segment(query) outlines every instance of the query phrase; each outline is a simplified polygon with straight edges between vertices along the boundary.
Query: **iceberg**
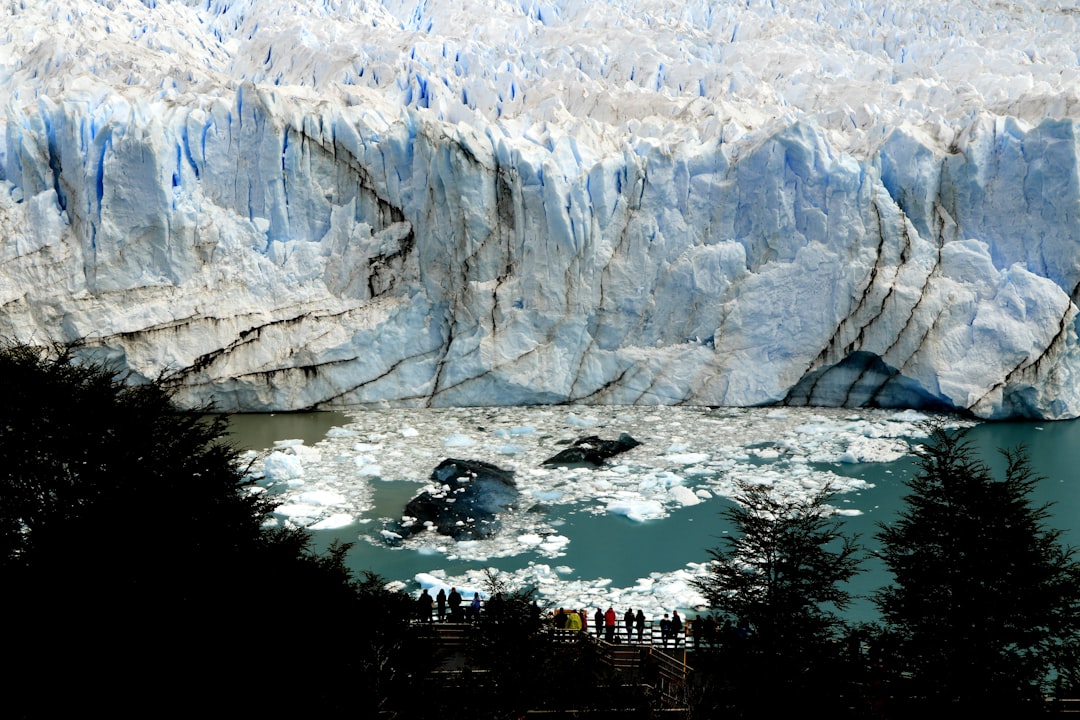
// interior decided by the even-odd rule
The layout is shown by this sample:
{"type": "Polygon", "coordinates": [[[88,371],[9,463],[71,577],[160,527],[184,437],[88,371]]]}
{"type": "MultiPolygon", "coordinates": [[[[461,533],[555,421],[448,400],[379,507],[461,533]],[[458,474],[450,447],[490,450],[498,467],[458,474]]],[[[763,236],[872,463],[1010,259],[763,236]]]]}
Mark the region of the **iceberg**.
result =
{"type": "Polygon", "coordinates": [[[254,411],[393,405],[438,407],[531,404],[870,406],[967,412],[984,419],[1080,417],[1077,298],[1080,287],[1080,15],[1058,4],[858,0],[830,4],[632,0],[425,3],[418,0],[257,2],[253,0],[46,0],[7,7],[0,55],[0,336],[29,341],[81,342],[81,351],[140,379],[166,377],[185,406],[254,411]]]}

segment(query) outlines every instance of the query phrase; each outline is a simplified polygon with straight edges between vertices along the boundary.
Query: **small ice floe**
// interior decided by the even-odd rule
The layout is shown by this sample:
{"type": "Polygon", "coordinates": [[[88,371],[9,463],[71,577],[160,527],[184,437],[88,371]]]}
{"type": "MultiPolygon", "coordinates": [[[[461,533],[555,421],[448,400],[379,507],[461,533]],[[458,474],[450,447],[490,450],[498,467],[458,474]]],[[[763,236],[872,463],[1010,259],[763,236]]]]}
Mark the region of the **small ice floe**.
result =
{"type": "Polygon", "coordinates": [[[303,463],[297,455],[280,451],[274,451],[267,456],[263,463],[266,479],[272,482],[281,482],[301,478],[304,474],[303,463]]]}
{"type": "Polygon", "coordinates": [[[848,445],[847,450],[839,456],[839,461],[845,463],[864,463],[869,462],[882,463],[893,462],[908,454],[911,450],[904,440],[892,438],[855,437],[848,445]]]}
{"type": "Polygon", "coordinates": [[[670,488],[669,494],[674,501],[679,504],[685,506],[691,506],[701,503],[701,498],[692,490],[684,486],[675,486],[670,488]]]}
{"type": "Polygon", "coordinates": [[[313,490],[302,493],[295,499],[301,503],[325,506],[341,504],[345,502],[346,498],[339,493],[327,490],[313,490]]]}
{"type": "Polygon", "coordinates": [[[576,413],[569,413],[566,420],[566,424],[574,427],[585,428],[593,427],[597,425],[599,421],[598,419],[594,417],[577,415],[576,413]]]}
{"type": "Polygon", "coordinates": [[[353,519],[352,515],[345,513],[335,513],[309,526],[309,530],[331,530],[343,528],[353,523],[353,519]]]}
{"type": "Polygon", "coordinates": [[[666,514],[660,502],[653,500],[627,498],[608,501],[606,511],[611,514],[622,515],[633,521],[642,522],[646,520],[664,518],[666,514]]]}

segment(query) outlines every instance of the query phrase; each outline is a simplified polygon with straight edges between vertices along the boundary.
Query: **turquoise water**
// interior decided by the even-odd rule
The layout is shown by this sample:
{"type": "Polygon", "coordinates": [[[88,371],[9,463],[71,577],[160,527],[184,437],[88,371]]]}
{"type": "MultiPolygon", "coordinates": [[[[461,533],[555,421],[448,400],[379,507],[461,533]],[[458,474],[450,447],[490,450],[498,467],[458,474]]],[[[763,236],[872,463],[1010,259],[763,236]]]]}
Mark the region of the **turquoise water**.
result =
{"type": "MultiPolygon", "coordinates": [[[[558,532],[569,539],[568,554],[551,564],[572,566],[575,577],[610,577],[612,587],[628,587],[653,571],[670,572],[708,559],[707,548],[716,546],[729,527],[719,514],[728,501],[719,498],[680,510],[665,519],[636,523],[620,515],[594,514],[579,506],[567,506],[558,519],[558,532]]],[[[1050,525],[1065,530],[1064,542],[1080,545],[1080,486],[1074,470],[1080,466],[1080,421],[1048,423],[991,423],[975,426],[968,435],[981,457],[998,475],[1004,466],[996,448],[1027,446],[1035,472],[1044,477],[1032,498],[1038,503],[1052,502],[1050,525]]],[[[315,546],[322,549],[336,539],[355,543],[348,555],[349,564],[355,571],[370,570],[412,586],[414,576],[439,568],[454,576],[482,566],[511,571],[527,565],[531,558],[526,554],[475,562],[388,547],[379,540],[380,522],[372,521],[340,529],[313,532],[315,546]]],[[[879,523],[890,523],[903,503],[904,481],[916,471],[911,457],[892,462],[856,464],[831,463],[822,467],[838,475],[861,478],[874,486],[838,497],[841,507],[857,509],[862,513],[843,519],[847,531],[858,534],[864,544],[873,548],[879,523]]],[[[300,438],[309,446],[319,441],[331,427],[343,424],[349,419],[337,413],[297,413],[289,414],[233,416],[232,427],[237,445],[258,450],[270,447],[275,439],[300,438]]],[[[879,563],[868,558],[851,587],[858,597],[846,614],[853,620],[873,620],[877,616],[868,595],[889,580],[879,563]]],[[[375,482],[373,517],[395,517],[420,486],[415,482],[375,482]]]]}

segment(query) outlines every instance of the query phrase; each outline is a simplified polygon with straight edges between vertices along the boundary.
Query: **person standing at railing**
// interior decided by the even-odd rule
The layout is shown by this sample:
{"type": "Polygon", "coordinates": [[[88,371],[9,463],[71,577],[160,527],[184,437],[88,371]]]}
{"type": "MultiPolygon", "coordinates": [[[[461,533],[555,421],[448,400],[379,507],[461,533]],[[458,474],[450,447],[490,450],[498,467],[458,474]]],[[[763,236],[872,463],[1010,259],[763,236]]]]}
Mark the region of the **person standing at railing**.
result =
{"type": "Polygon", "coordinates": [[[605,621],[605,616],[602,610],[598,607],[593,617],[594,622],[596,629],[597,638],[600,638],[603,632],[605,621]]]}
{"type": "Polygon", "coordinates": [[[424,588],[417,601],[417,617],[422,622],[432,622],[432,616],[433,600],[429,593],[428,589],[424,588]]]}
{"type": "Polygon", "coordinates": [[[680,639],[683,633],[683,622],[676,609],[673,613],[670,625],[670,631],[674,641],[674,646],[676,649],[679,647],[680,639]]]}
{"type": "Polygon", "coordinates": [[[635,617],[635,622],[638,642],[641,643],[643,639],[643,633],[646,619],[642,609],[639,608],[635,617]]]}
{"type": "Polygon", "coordinates": [[[666,648],[671,631],[671,624],[668,613],[665,613],[660,623],[660,633],[663,647],[666,648]]]}
{"type": "Polygon", "coordinates": [[[444,589],[440,588],[436,596],[436,601],[438,621],[443,623],[445,620],[447,596],[444,589]]]}
{"type": "Polygon", "coordinates": [[[454,586],[452,587],[447,599],[449,608],[450,620],[452,622],[458,623],[462,621],[460,607],[462,603],[462,598],[454,586]]]}
{"type": "Polygon", "coordinates": [[[632,639],[632,630],[635,617],[632,608],[628,608],[623,617],[623,619],[627,637],[627,642],[630,643],[632,639]]]}
{"type": "Polygon", "coordinates": [[[604,614],[604,620],[606,635],[606,640],[609,642],[614,642],[614,637],[617,619],[616,614],[613,607],[609,607],[607,611],[604,614]]]}
{"type": "Polygon", "coordinates": [[[478,592],[475,592],[469,608],[469,622],[478,622],[481,610],[481,600],[478,592]]]}

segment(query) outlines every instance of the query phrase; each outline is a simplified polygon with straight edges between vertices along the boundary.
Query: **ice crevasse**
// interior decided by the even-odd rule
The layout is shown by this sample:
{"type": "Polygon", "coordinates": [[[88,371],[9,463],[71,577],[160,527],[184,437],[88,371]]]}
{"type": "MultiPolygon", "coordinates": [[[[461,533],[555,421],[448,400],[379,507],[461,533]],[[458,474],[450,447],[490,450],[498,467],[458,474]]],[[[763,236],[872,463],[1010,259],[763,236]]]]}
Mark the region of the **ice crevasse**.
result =
{"type": "Polygon", "coordinates": [[[379,404],[443,406],[552,403],[881,406],[965,410],[983,418],[1080,416],[1076,301],[1080,286],[1080,18],[1047,4],[853,2],[834,4],[602,2],[293,2],[79,0],[9,5],[0,52],[0,335],[34,341],[72,341],[142,378],[168,377],[185,405],[212,400],[224,410],[277,410],[379,404]]]}

